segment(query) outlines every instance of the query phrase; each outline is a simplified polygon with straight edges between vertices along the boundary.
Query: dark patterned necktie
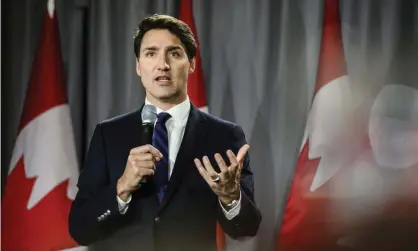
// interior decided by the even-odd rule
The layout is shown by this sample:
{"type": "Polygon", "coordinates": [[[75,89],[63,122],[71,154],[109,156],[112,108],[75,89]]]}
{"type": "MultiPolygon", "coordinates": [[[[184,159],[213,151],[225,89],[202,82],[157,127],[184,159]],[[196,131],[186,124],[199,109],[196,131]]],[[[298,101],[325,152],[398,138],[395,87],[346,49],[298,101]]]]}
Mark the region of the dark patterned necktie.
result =
{"type": "Polygon", "coordinates": [[[152,145],[162,153],[163,157],[160,161],[155,163],[156,167],[155,178],[159,200],[162,201],[168,183],[169,169],[169,153],[168,136],[167,129],[165,125],[166,121],[172,116],[169,113],[162,112],[157,115],[157,121],[154,129],[152,145]]]}

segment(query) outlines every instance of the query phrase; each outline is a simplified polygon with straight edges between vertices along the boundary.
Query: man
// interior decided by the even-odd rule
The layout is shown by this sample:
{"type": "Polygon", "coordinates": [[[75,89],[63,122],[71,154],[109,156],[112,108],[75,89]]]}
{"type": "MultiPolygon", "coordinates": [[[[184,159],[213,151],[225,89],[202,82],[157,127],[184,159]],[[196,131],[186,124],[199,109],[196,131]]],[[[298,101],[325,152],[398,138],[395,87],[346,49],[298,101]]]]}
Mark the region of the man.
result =
{"type": "Polygon", "coordinates": [[[93,244],[99,250],[154,250],[159,251],[216,250],[216,222],[218,221],[226,233],[233,238],[256,236],[261,219],[261,215],[254,202],[253,176],[249,165],[248,148],[243,131],[239,126],[214,117],[199,111],[189,100],[187,94],[187,76],[194,71],[195,66],[196,44],[190,28],[181,21],[167,15],[153,15],[143,20],[139,25],[134,41],[134,49],[136,56],[136,70],[141,79],[146,92],[146,104],[156,106],[158,115],[154,130],[153,144],[141,145],[140,129],[142,124],[141,117],[142,109],[99,123],[92,138],[85,165],[80,175],[78,183],[79,191],[73,203],[70,214],[69,229],[73,238],[81,245],[93,244]]]}

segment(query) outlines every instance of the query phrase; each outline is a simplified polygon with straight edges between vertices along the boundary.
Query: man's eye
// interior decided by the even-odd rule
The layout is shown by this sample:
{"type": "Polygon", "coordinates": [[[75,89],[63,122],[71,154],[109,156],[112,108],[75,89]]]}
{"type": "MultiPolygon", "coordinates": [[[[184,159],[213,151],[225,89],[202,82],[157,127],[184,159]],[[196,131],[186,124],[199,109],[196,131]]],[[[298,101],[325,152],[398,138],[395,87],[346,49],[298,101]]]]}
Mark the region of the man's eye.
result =
{"type": "Polygon", "coordinates": [[[155,52],[146,52],[145,55],[147,57],[153,57],[155,54],[155,52]]]}
{"type": "Polygon", "coordinates": [[[178,52],[172,52],[171,54],[172,56],[177,58],[180,57],[180,53],[178,52]]]}

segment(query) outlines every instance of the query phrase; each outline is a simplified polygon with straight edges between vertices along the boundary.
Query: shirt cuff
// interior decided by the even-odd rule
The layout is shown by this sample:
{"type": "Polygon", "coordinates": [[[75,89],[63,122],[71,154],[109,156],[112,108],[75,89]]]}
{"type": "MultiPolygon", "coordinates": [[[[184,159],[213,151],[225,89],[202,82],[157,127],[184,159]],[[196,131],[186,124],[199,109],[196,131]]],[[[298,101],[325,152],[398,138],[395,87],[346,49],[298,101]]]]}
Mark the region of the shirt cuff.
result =
{"type": "Polygon", "coordinates": [[[241,190],[240,193],[237,205],[228,211],[224,208],[220,200],[219,201],[220,204],[223,212],[228,220],[231,220],[239,214],[241,207],[241,190]]]}
{"type": "Polygon", "coordinates": [[[118,208],[121,215],[122,213],[122,215],[126,213],[129,207],[129,204],[132,198],[132,195],[129,195],[129,196],[126,202],[125,202],[117,196],[118,208]]]}

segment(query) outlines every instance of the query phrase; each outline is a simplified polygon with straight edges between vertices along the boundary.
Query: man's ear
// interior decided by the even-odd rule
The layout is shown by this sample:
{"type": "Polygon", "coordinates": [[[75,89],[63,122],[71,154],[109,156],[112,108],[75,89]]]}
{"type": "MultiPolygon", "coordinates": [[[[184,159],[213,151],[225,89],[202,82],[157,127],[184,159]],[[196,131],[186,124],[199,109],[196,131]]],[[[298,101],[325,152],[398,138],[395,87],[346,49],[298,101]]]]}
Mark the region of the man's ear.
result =
{"type": "Polygon", "coordinates": [[[195,71],[196,65],[196,57],[195,57],[191,59],[190,62],[189,73],[193,73],[195,71]]]}
{"type": "Polygon", "coordinates": [[[138,76],[141,76],[141,71],[139,62],[139,58],[136,58],[136,72],[138,76]]]}

